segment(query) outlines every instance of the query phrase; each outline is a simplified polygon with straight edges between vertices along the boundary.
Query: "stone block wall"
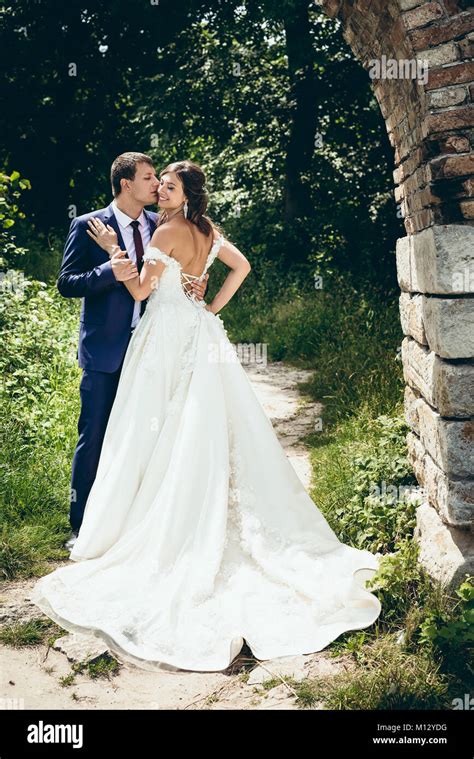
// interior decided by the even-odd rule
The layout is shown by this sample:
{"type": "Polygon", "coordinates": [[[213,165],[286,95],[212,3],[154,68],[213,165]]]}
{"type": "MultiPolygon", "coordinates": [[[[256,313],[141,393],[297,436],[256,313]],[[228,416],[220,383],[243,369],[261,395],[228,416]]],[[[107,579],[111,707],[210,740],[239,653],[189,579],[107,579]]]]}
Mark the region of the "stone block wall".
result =
{"type": "Polygon", "coordinates": [[[420,558],[431,575],[453,585],[474,572],[474,106],[474,10],[467,0],[317,0],[328,16],[340,19],[345,39],[368,72],[386,124],[388,136],[394,151],[394,196],[404,218],[406,236],[397,241],[396,262],[400,290],[400,314],[403,333],[402,356],[405,384],[405,414],[411,429],[408,440],[409,455],[416,477],[425,490],[426,500],[418,509],[415,536],[421,546],[420,558]],[[374,60],[385,63],[374,77],[374,60]],[[390,70],[387,62],[399,64],[390,70]]]}

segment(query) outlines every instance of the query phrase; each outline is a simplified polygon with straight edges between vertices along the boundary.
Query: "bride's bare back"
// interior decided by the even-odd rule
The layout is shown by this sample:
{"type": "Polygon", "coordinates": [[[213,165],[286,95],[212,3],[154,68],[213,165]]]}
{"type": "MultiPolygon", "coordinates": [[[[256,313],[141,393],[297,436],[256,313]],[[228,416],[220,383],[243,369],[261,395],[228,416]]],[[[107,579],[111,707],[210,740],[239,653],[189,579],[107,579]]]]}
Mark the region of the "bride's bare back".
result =
{"type": "Polygon", "coordinates": [[[171,243],[170,256],[178,261],[181,267],[182,279],[183,286],[187,292],[191,291],[191,281],[200,277],[204,271],[209,254],[218,233],[213,230],[208,236],[201,232],[195,224],[181,218],[164,223],[159,229],[167,232],[167,236],[171,243]]]}

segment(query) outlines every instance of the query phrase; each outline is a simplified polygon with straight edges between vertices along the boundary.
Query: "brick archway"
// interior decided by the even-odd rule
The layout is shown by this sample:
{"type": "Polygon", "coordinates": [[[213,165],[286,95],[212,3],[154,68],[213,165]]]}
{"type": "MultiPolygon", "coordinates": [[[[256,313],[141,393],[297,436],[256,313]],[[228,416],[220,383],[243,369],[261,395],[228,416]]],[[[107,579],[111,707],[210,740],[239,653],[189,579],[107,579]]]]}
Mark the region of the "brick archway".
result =
{"type": "Polygon", "coordinates": [[[418,509],[415,536],[421,546],[420,559],[432,576],[449,583],[458,583],[466,573],[474,574],[474,154],[474,12],[467,0],[315,0],[328,16],[341,20],[344,37],[372,79],[373,89],[383,115],[394,154],[395,198],[402,210],[407,235],[397,241],[396,260],[400,290],[400,311],[403,334],[402,355],[405,384],[405,414],[411,430],[408,436],[409,456],[418,480],[428,498],[418,509]]]}

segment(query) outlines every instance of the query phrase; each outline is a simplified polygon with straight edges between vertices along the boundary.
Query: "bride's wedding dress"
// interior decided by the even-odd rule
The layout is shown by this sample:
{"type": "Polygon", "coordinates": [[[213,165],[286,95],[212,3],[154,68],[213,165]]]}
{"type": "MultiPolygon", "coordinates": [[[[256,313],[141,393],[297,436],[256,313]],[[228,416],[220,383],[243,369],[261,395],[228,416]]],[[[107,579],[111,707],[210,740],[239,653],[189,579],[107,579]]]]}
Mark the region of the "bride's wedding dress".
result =
{"type": "MultiPolygon", "coordinates": [[[[277,438],[229,339],[221,319],[187,294],[183,281],[188,281],[178,260],[149,245],[143,260],[164,262],[165,268],[130,341],[104,440],[97,475],[87,502],[82,527],[70,556],[75,563],[57,569],[36,582],[31,599],[65,630],[100,636],[117,657],[146,669],[224,670],[241,650],[245,640],[257,660],[320,651],[345,631],[369,627],[381,613],[381,601],[364,587],[379,565],[376,555],[341,543],[302,485],[277,438]]],[[[216,258],[222,237],[211,248],[202,277],[216,258]]]]}

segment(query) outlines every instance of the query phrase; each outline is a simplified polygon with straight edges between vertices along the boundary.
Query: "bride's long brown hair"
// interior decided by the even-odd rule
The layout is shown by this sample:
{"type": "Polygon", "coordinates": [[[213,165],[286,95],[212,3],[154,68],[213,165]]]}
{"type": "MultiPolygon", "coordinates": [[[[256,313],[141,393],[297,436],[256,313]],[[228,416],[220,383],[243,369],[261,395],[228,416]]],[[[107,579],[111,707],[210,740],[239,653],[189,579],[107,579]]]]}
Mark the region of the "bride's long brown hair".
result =
{"type": "MultiPolygon", "coordinates": [[[[200,231],[208,237],[215,228],[219,230],[218,226],[205,214],[207,209],[209,200],[207,191],[205,185],[206,179],[205,174],[200,166],[188,160],[175,162],[170,164],[160,172],[160,178],[165,174],[171,172],[176,173],[183,186],[184,191],[188,202],[188,210],[187,219],[197,226],[200,231]]],[[[167,217],[166,210],[163,210],[158,217],[157,227],[166,222],[167,217]]]]}

